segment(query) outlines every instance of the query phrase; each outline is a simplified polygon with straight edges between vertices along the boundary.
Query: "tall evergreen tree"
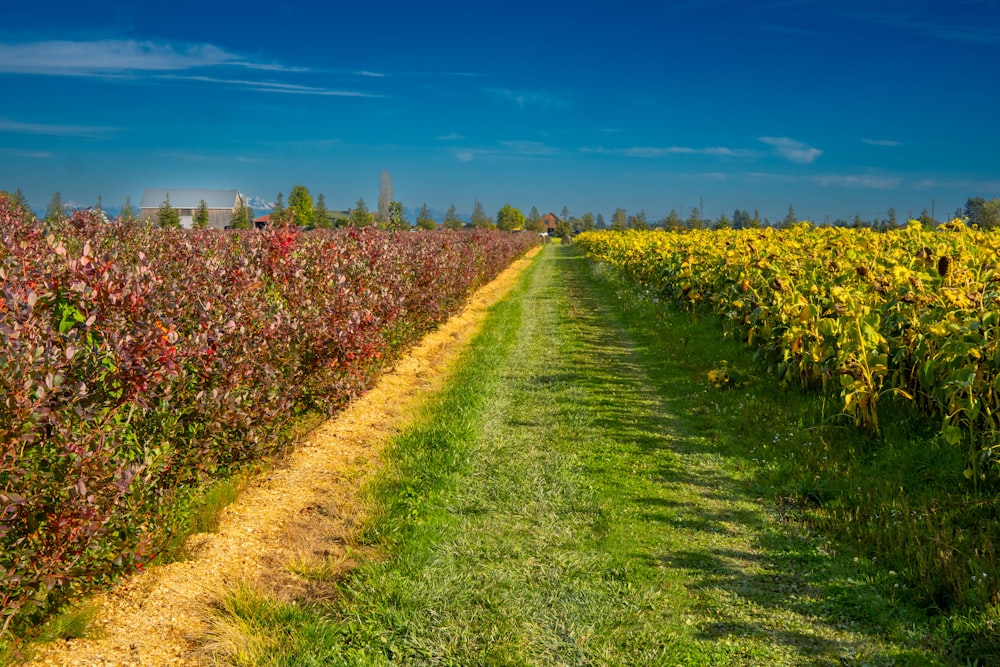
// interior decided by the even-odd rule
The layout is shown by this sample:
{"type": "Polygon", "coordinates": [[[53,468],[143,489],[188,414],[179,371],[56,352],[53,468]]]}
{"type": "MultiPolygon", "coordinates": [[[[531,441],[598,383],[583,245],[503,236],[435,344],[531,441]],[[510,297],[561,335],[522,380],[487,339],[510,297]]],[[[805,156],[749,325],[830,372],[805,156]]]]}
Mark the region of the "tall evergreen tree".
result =
{"type": "Polygon", "coordinates": [[[671,231],[677,231],[683,227],[683,222],[675,208],[671,210],[663,222],[664,229],[671,231]]]}
{"type": "Polygon", "coordinates": [[[525,220],[524,228],[526,231],[539,232],[544,231],[541,222],[541,216],[536,206],[532,206],[530,211],[525,220]]]}
{"type": "Polygon", "coordinates": [[[447,229],[452,230],[460,230],[464,225],[463,221],[459,218],[456,207],[453,203],[447,211],[442,225],[447,229]]]}
{"type": "Polygon", "coordinates": [[[691,229],[700,229],[704,227],[703,223],[699,209],[697,207],[693,207],[690,215],[686,222],[688,227],[691,229]]]}
{"type": "Polygon", "coordinates": [[[782,226],[786,227],[790,227],[796,224],[798,222],[792,203],[789,206],[788,212],[785,217],[782,221],[782,226]]]}
{"type": "Polygon", "coordinates": [[[487,228],[491,226],[491,221],[479,199],[474,199],[474,205],[470,220],[471,223],[474,228],[487,228]]]}
{"type": "Polygon", "coordinates": [[[193,227],[196,229],[206,229],[209,225],[210,218],[206,201],[203,199],[199,201],[199,205],[193,217],[193,227]]]}
{"type": "Polygon", "coordinates": [[[734,229],[743,229],[750,226],[750,214],[746,211],[740,209],[736,209],[733,216],[732,225],[734,229]]]}
{"type": "Polygon", "coordinates": [[[269,217],[272,224],[279,226],[283,225],[286,217],[286,211],[283,193],[278,192],[269,217]]]}
{"type": "Polygon", "coordinates": [[[369,210],[363,198],[359,198],[354,209],[349,212],[349,224],[355,227],[366,227],[374,224],[374,216],[369,210]]]}
{"type": "Polygon", "coordinates": [[[137,221],[140,213],[132,203],[129,195],[127,195],[120,211],[120,217],[123,222],[128,223],[133,223],[137,221]]]}
{"type": "Polygon", "coordinates": [[[416,219],[416,225],[419,229],[430,230],[436,230],[436,223],[433,219],[426,203],[423,203],[416,219]]]}
{"type": "Polygon", "coordinates": [[[60,192],[55,192],[46,209],[45,222],[55,222],[63,219],[67,217],[67,206],[65,202],[62,198],[60,192]]]}
{"type": "Polygon", "coordinates": [[[158,210],[158,217],[157,221],[159,226],[163,228],[181,228],[178,210],[171,206],[169,199],[169,192],[166,192],[164,201],[161,204],[158,210]]]}
{"type": "Polygon", "coordinates": [[[627,229],[627,224],[628,220],[626,210],[617,207],[612,216],[611,230],[622,230],[627,229]]]}
{"type": "Polygon", "coordinates": [[[253,224],[253,215],[252,210],[248,207],[245,199],[242,195],[238,195],[238,199],[237,206],[231,217],[230,227],[233,229],[250,229],[253,224]]]}
{"type": "Polygon", "coordinates": [[[334,227],[334,222],[325,202],[325,198],[324,194],[320,193],[317,198],[316,205],[313,211],[314,221],[314,226],[318,228],[329,229],[334,227]]]}
{"type": "Polygon", "coordinates": [[[30,217],[34,217],[27,200],[20,187],[17,187],[12,196],[12,200],[15,206],[24,213],[30,214],[30,217]]]}
{"type": "Polygon", "coordinates": [[[643,208],[639,213],[628,217],[628,227],[636,230],[645,231],[649,229],[650,227],[648,223],[647,214],[643,208]]]}

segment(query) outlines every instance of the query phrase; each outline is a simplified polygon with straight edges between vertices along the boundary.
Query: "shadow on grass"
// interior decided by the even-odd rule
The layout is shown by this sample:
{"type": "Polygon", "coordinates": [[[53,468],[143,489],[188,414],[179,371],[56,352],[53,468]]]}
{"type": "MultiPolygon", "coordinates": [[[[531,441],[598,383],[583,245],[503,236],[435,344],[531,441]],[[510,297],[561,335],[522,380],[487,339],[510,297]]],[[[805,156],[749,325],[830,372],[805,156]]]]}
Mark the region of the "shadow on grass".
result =
{"type": "MultiPolygon", "coordinates": [[[[672,345],[652,333],[652,321],[629,321],[613,303],[617,296],[588,277],[583,259],[570,248],[560,248],[555,260],[572,305],[565,325],[575,327],[574,344],[553,358],[551,372],[532,380],[540,386],[566,383],[582,390],[579,410],[590,415],[590,440],[579,445],[590,450],[585,464],[594,471],[620,470],[622,488],[615,490],[640,509],[640,519],[692,537],[684,541],[696,548],[632,554],[634,559],[651,568],[672,568],[686,573],[691,591],[719,591],[744,603],[703,610],[712,621],[699,627],[698,638],[711,641],[723,638],[750,638],[787,647],[808,664],[837,664],[862,652],[871,658],[888,657],[870,648],[892,635],[898,616],[891,600],[882,597],[863,576],[841,561],[834,562],[802,528],[774,523],[748,483],[734,471],[749,459],[752,442],[743,443],[743,453],[728,451],[718,441],[738,442],[741,426],[708,414],[703,405],[704,384],[692,380],[693,365],[681,344],[672,345]],[[672,489],[684,488],[686,500],[672,498],[672,489]],[[805,629],[825,625],[826,632],[816,634],[805,629]]],[[[894,664],[927,664],[927,654],[917,649],[891,647],[894,664]]]]}

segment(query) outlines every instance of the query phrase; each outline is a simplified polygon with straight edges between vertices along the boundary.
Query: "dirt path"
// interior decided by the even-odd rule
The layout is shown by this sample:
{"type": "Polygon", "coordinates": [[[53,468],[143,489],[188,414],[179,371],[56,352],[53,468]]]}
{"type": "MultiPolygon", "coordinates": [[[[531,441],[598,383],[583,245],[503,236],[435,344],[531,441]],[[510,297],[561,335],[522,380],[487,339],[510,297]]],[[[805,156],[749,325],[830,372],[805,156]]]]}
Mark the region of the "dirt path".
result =
{"type": "Polygon", "coordinates": [[[465,310],[427,336],[363,397],[311,433],[281,466],[252,481],[233,505],[224,510],[218,533],[194,535],[187,544],[194,557],[186,561],[155,567],[131,577],[109,593],[100,595],[94,602],[99,609],[95,639],[70,640],[43,648],[32,665],[128,666],[193,665],[212,664],[212,658],[202,649],[207,628],[202,612],[223,589],[243,581],[288,596],[307,584],[288,572],[287,564],[324,558],[346,569],[351,565],[348,538],[363,509],[358,498],[358,489],[377,467],[384,442],[411,418],[419,403],[445,383],[455,358],[478,330],[489,308],[512,289],[537,249],[474,294],[465,310]]]}

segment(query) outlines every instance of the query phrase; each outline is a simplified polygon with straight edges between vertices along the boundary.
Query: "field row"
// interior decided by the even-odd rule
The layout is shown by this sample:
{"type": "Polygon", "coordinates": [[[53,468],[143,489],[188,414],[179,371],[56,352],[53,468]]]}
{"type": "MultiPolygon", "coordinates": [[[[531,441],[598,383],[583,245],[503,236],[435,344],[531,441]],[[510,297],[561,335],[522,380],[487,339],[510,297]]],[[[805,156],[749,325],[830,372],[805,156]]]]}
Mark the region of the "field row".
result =
{"type": "MultiPolygon", "coordinates": [[[[969,448],[965,475],[975,485],[1000,472],[1000,274],[997,267],[1000,233],[972,230],[957,220],[931,232],[912,222],[908,228],[884,233],[840,228],[818,228],[805,223],[783,230],[774,229],[668,232],[584,233],[576,241],[593,257],[616,267],[657,296],[688,308],[709,308],[724,319],[728,333],[744,339],[782,380],[838,394],[843,410],[858,426],[878,431],[880,399],[890,394],[917,402],[924,411],[941,419],[941,436],[951,444],[969,448]]],[[[722,385],[732,380],[721,374],[711,379],[722,385]]]]}
{"type": "Polygon", "coordinates": [[[482,232],[402,234],[352,230],[302,233],[286,229],[245,232],[165,230],[135,225],[109,224],[86,212],[54,227],[27,217],[0,198],[0,382],[4,398],[0,412],[0,628],[28,625],[78,590],[149,561],[178,522],[176,498],[184,491],[275,450],[291,416],[310,410],[332,412],[366,388],[373,376],[405,346],[457,310],[474,288],[490,280],[537,241],[534,236],[482,232]]]}

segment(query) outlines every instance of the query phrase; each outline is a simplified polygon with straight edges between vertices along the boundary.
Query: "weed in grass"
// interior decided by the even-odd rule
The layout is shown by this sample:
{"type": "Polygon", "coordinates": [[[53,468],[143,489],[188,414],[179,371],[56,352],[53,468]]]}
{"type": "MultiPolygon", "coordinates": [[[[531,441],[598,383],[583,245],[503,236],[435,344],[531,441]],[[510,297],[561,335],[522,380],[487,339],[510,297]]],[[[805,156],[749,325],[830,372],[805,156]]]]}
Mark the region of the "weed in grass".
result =
{"type": "Polygon", "coordinates": [[[217,481],[198,491],[190,493],[185,502],[178,499],[173,510],[174,523],[181,526],[173,531],[160,551],[158,558],[159,562],[164,563],[185,560],[191,557],[186,544],[189,537],[198,533],[215,532],[218,528],[221,512],[237,498],[242,478],[237,476],[217,481]]]}
{"type": "Polygon", "coordinates": [[[68,609],[56,615],[43,626],[37,636],[37,642],[48,642],[87,637],[92,630],[92,626],[97,614],[97,608],[90,604],[81,604],[68,609]]]}

